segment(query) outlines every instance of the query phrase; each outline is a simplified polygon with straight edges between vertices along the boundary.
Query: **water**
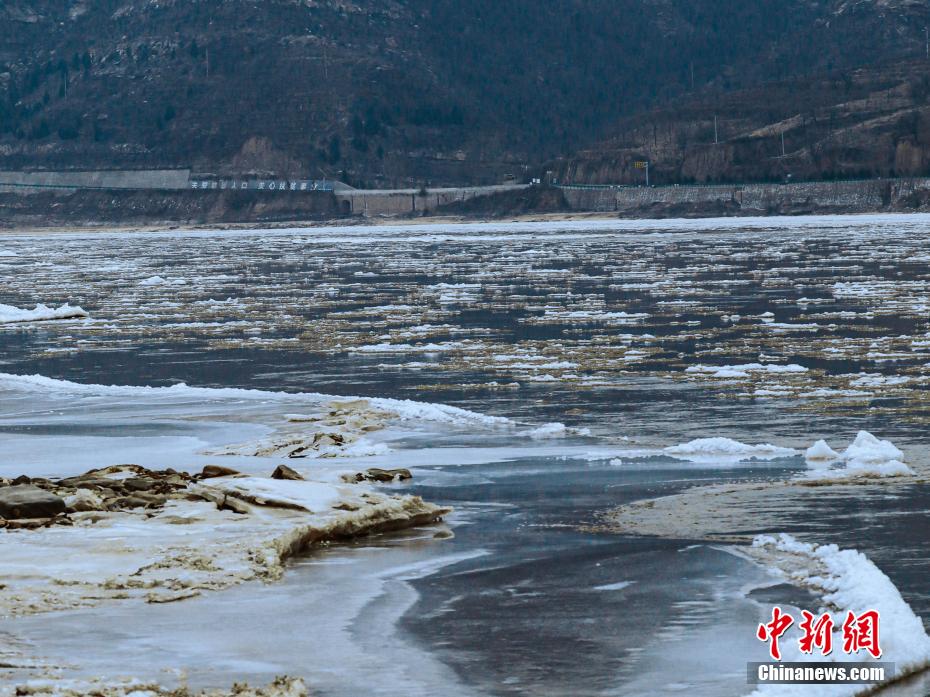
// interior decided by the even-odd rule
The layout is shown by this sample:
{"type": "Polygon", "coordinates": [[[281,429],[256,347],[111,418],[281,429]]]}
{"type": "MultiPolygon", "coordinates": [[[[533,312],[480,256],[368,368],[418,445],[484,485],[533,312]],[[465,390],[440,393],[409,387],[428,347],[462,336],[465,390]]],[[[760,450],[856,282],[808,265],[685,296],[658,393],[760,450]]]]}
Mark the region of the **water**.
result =
{"type": "MultiPolygon", "coordinates": [[[[804,469],[799,459],[725,467],[664,462],[611,464],[584,454],[603,448],[660,447],[710,435],[803,448],[824,436],[838,449],[862,428],[895,440],[920,473],[930,464],[922,448],[929,358],[930,269],[920,241],[930,221],[917,217],[524,226],[132,235],[66,235],[2,238],[0,302],[24,307],[39,302],[80,304],[91,313],[90,321],[0,327],[0,371],[104,384],[197,385],[392,397],[449,403],[534,424],[555,421],[592,429],[592,437],[552,445],[459,430],[405,441],[418,474],[409,490],[457,509],[447,523],[454,535],[414,532],[318,551],[297,562],[280,585],[242,587],[172,606],[122,605],[0,622],[0,632],[27,638],[36,653],[81,675],[130,674],[172,679],[180,669],[194,685],[227,685],[233,678],[260,682],[282,673],[305,675],[321,695],[396,694],[563,695],[746,695],[745,661],[765,658],[753,633],[762,605],[747,589],[766,580],[765,572],[721,548],[698,541],[625,537],[587,529],[609,507],[713,482],[778,480],[804,469]],[[720,379],[687,367],[760,363],[803,365],[806,373],[750,373],[746,379],[720,379]]],[[[830,497],[803,510],[784,512],[780,529],[864,550],[889,574],[917,613],[930,617],[922,539],[927,513],[925,491],[918,485],[876,496],[830,497]]],[[[87,405],[103,421],[36,399],[28,403],[0,399],[0,428],[13,455],[1,470],[44,467],[61,439],[135,437],[134,461],[155,457],[149,437],[223,439],[218,406],[195,425],[137,404],[87,405]]],[[[105,450],[84,449],[71,465],[78,468],[105,450]]],[[[229,420],[266,421],[236,408],[229,420]]],[[[163,451],[162,460],[183,457],[184,448],[163,451]]]]}

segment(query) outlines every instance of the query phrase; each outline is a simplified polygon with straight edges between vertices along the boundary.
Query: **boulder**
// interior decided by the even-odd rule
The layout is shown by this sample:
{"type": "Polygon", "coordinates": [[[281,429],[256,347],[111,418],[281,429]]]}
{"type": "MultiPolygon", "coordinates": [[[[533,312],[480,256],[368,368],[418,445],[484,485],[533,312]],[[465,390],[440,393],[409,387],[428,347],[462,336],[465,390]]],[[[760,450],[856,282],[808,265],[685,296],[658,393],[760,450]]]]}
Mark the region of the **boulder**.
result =
{"type": "Polygon", "coordinates": [[[52,518],[65,511],[66,507],[65,501],[60,497],[30,484],[19,484],[0,489],[0,517],[10,520],[23,519],[52,518]]]}
{"type": "Polygon", "coordinates": [[[199,479],[206,479],[223,477],[228,476],[235,476],[241,474],[238,471],[228,468],[216,465],[205,465],[199,476],[199,479]]]}
{"type": "Polygon", "coordinates": [[[385,482],[402,481],[412,479],[412,474],[408,469],[404,468],[387,470],[379,468],[369,468],[366,472],[356,475],[357,481],[368,481],[385,482]]]}
{"type": "Polygon", "coordinates": [[[271,476],[272,479],[283,480],[288,480],[303,481],[304,477],[291,468],[285,465],[279,465],[274,471],[271,476]]]}

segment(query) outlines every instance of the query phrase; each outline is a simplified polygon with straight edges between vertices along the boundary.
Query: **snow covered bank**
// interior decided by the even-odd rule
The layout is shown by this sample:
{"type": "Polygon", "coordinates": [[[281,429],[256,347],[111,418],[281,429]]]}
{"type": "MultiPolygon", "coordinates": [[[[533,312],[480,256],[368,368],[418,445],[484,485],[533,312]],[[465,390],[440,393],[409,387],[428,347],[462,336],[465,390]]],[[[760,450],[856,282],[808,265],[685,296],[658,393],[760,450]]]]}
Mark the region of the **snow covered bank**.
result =
{"type": "Polygon", "coordinates": [[[811,469],[805,476],[810,479],[842,479],[856,477],[864,477],[881,478],[913,475],[915,473],[903,462],[904,454],[889,441],[879,439],[867,431],[860,431],[855,439],[842,454],[836,452],[822,439],[806,451],[805,458],[808,465],[811,469]]]}
{"type": "Polygon", "coordinates": [[[169,471],[158,473],[135,466],[119,466],[56,482],[32,481],[62,496],[76,489],[84,495],[67,497],[72,511],[49,522],[49,527],[0,531],[0,615],[18,615],[89,606],[118,599],[139,598],[152,603],[173,602],[252,580],[272,581],[281,577],[287,558],[315,543],[434,523],[449,511],[412,496],[387,496],[368,484],[332,484],[312,481],[230,476],[190,481],[190,477],[169,471]]]}
{"type": "MultiPolygon", "coordinates": [[[[870,610],[876,610],[880,613],[882,655],[880,660],[895,663],[898,678],[930,667],[930,640],[920,619],[905,601],[891,580],[863,554],[854,550],[841,550],[835,545],[814,545],[800,542],[786,533],[778,536],[759,536],[749,551],[749,556],[772,569],[791,583],[811,590],[820,595],[826,609],[833,617],[835,627],[842,627],[848,611],[858,615],[870,610]]],[[[794,640],[798,630],[796,626],[791,629],[796,634],[786,635],[782,643],[783,661],[873,661],[867,653],[850,656],[837,651],[827,657],[802,654],[794,640]]],[[[753,692],[751,697],[780,697],[805,696],[811,694],[809,685],[763,685],[753,692]]],[[[817,694],[826,697],[852,697],[867,691],[863,685],[822,685],[817,687],[817,694]]]]}
{"type": "Polygon", "coordinates": [[[37,304],[35,308],[31,310],[21,309],[13,306],[0,304],[0,324],[9,323],[31,322],[42,321],[84,318],[88,317],[88,313],[78,306],[73,306],[65,304],[57,308],[49,307],[43,304],[37,304]]]}
{"type": "Polygon", "coordinates": [[[798,454],[796,450],[768,444],[748,445],[735,440],[723,437],[713,437],[693,440],[687,443],[664,448],[662,452],[674,458],[699,463],[734,463],[751,460],[770,460],[779,458],[792,457],[798,454]]]}

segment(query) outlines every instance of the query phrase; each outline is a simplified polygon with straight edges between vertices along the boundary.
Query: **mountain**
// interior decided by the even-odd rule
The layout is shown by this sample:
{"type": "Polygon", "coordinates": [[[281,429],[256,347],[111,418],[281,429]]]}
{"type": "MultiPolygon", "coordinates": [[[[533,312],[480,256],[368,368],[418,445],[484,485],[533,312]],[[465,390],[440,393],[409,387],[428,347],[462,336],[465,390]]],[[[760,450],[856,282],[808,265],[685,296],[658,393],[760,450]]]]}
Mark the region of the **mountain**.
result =
{"type": "Polygon", "coordinates": [[[635,163],[649,161],[652,184],[673,184],[850,179],[930,175],[930,62],[925,58],[919,61],[899,62],[762,85],[753,89],[703,94],[695,98],[679,100],[672,108],[658,109],[622,120],[615,127],[615,136],[547,165],[552,177],[566,184],[643,184],[645,173],[635,163]]]}
{"type": "MultiPolygon", "coordinates": [[[[682,107],[703,113],[740,94],[772,107],[772,117],[788,112],[793,90],[862,67],[912,61],[924,55],[930,8],[921,0],[394,0],[6,0],[0,4],[0,168],[191,166],[200,171],[222,173],[271,172],[281,175],[338,176],[354,184],[373,186],[493,182],[508,174],[521,177],[548,161],[582,151],[642,144],[618,141],[649,126],[650,114],[672,114],[682,107]]],[[[746,125],[767,122],[754,116],[746,125]]]]}

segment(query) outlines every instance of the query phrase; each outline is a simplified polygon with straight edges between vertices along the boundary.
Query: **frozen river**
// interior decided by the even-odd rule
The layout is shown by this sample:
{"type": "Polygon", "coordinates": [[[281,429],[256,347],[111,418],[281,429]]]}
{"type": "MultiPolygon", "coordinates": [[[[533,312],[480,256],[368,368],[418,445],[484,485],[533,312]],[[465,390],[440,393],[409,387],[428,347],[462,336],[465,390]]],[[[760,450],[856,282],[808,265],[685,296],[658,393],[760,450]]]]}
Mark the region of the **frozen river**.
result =
{"type": "MultiPolygon", "coordinates": [[[[192,470],[217,461],[216,448],[264,434],[312,393],[440,403],[509,419],[495,426],[473,419],[425,424],[411,418],[376,437],[381,447],[333,458],[288,462],[308,474],[319,468],[410,467],[414,481],[388,487],[456,508],[444,525],[313,551],[295,561],[277,584],[248,584],[166,606],[130,601],[56,613],[0,619],[0,633],[16,651],[73,676],[133,676],[219,687],[240,679],[259,684],[281,674],[301,676],[320,695],[747,695],[746,661],[766,659],[754,629],[772,603],[812,604],[808,591],[779,585],[767,570],[717,541],[688,531],[644,537],[603,525],[605,513],[618,506],[713,485],[773,485],[807,474],[803,451],[821,438],[842,451],[862,429],[895,442],[915,476],[830,488],[816,498],[778,493],[735,532],[742,536],[788,531],[809,542],[859,549],[886,572],[916,614],[930,618],[925,435],[930,374],[930,217],[885,216],[712,221],[610,222],[0,237],[0,306],[71,305],[85,309],[87,319],[0,324],[0,428],[5,448],[0,477],[68,475],[123,462],[192,470]],[[166,387],[183,383],[211,392],[83,389],[70,384],[166,387]],[[683,446],[703,437],[732,439],[701,448],[683,446]],[[230,388],[261,390],[262,397],[244,397],[230,388]]],[[[276,459],[233,456],[224,462],[247,471],[272,469],[276,459]]],[[[0,685],[31,678],[30,670],[14,660],[4,678],[0,651],[0,685]]]]}

